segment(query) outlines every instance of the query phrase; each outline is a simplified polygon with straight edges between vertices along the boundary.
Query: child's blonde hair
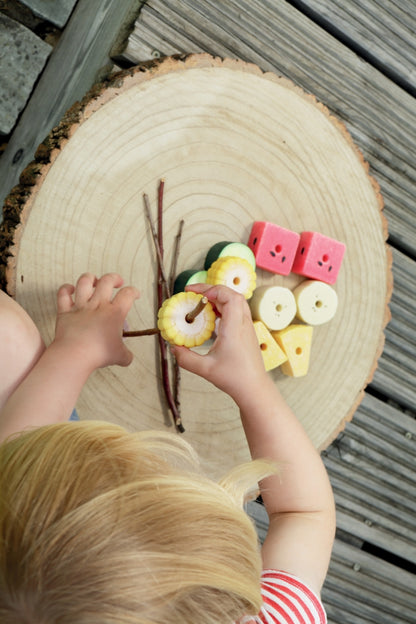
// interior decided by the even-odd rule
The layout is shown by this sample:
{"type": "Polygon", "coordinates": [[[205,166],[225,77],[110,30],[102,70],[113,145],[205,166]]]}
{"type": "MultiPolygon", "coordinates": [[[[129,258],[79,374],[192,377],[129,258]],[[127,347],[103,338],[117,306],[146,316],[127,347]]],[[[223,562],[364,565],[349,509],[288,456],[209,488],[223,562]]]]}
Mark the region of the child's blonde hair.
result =
{"type": "Polygon", "coordinates": [[[244,614],[257,614],[261,603],[260,586],[261,562],[255,528],[241,507],[247,490],[275,470],[268,462],[253,462],[237,469],[219,484],[202,475],[194,450],[179,436],[158,432],[129,433],[118,426],[102,422],[85,421],[47,426],[20,435],[0,445],[0,620],[2,624],[187,624],[215,624],[234,621],[244,614]]]}

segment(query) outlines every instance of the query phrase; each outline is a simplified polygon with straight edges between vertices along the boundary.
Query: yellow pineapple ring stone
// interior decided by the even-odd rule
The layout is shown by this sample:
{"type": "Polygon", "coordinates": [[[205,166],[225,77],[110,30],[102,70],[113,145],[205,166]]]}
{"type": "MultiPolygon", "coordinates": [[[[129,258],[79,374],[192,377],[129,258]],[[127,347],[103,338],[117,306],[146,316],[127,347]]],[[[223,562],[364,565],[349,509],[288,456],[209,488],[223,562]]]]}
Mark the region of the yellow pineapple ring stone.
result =
{"type": "Polygon", "coordinates": [[[192,292],[180,292],[165,300],[158,312],[158,318],[157,325],[164,340],[172,344],[189,348],[198,346],[202,344],[211,337],[215,327],[216,315],[211,304],[208,302],[205,306],[191,322],[186,319],[187,315],[193,312],[202,298],[202,295],[192,292]]]}

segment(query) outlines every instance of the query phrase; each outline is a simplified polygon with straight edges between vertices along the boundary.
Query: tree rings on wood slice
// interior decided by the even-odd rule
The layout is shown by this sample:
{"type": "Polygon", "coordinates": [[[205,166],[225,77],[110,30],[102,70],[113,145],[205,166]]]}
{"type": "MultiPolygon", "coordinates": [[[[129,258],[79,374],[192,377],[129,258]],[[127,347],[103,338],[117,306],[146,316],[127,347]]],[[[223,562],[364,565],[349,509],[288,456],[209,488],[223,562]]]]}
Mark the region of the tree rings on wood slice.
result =
{"type": "MultiPolygon", "coordinates": [[[[177,273],[189,268],[203,268],[206,253],[215,243],[225,240],[247,243],[253,221],[269,221],[297,232],[316,231],[346,243],[346,253],[335,287],[340,303],[334,319],[314,332],[309,373],[300,379],[285,377],[278,368],[270,373],[318,449],[323,449],[331,442],[356,409],[381,352],[391,290],[391,268],[380,194],[367,166],[344,127],[320,103],[287,80],[240,61],[224,60],[206,55],[192,55],[181,59],[171,58],[124,72],[96,90],[68,115],[38,151],[38,163],[32,164],[8,201],[9,210],[18,204],[20,223],[10,236],[6,275],[8,289],[31,315],[48,343],[53,338],[56,290],[63,282],[74,282],[82,272],[118,272],[143,293],[127,318],[132,330],[155,326],[156,258],[143,207],[143,193],[147,193],[156,216],[158,180],[165,178],[164,238],[166,266],[170,264],[179,219],[185,219],[177,273]]],[[[157,337],[128,338],[135,359],[129,368],[113,367],[93,373],[76,405],[81,418],[114,421],[130,429],[168,429],[170,424],[160,386],[157,337]]],[[[194,446],[215,475],[250,457],[236,408],[231,399],[202,379],[183,371],[181,389],[181,405],[186,437],[194,446]]],[[[257,270],[258,285],[277,285],[294,289],[304,278],[298,275],[281,276],[257,270]]]]}

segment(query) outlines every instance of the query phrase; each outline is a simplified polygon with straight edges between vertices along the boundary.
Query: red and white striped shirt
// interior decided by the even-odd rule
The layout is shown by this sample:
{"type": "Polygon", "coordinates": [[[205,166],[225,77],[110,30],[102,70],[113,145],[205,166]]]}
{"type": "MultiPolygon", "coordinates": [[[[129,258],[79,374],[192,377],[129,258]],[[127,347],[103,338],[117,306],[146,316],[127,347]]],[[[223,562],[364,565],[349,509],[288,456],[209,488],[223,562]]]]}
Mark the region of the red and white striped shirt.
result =
{"type": "Polygon", "coordinates": [[[241,619],[238,624],[326,624],[327,620],[324,608],[319,598],[301,581],[295,576],[277,570],[266,570],[262,572],[261,582],[261,590],[263,602],[259,615],[254,617],[248,616],[241,619]]]}

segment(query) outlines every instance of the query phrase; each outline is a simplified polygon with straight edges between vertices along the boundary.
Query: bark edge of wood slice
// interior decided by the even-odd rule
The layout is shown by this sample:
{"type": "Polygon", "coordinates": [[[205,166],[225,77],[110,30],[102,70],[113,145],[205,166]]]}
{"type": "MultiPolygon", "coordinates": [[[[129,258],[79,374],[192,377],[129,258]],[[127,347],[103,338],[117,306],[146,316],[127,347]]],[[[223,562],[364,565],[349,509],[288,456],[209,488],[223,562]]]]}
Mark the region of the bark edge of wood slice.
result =
{"type": "MultiPolygon", "coordinates": [[[[287,378],[278,370],[271,373],[319,451],[328,446],[353,415],[376,368],[384,343],[384,329],[390,317],[388,305],[392,290],[391,251],[386,244],[387,228],[379,187],[344,125],[321,103],[288,80],[244,62],[200,54],[167,58],[124,71],[91,91],[82,102],[71,109],[36,152],[35,161],[24,170],[19,183],[6,200],[0,234],[3,284],[33,317],[47,343],[53,336],[56,290],[62,282],[73,281],[86,269],[99,274],[114,270],[142,290],[142,298],[128,317],[131,330],[154,326],[156,260],[142,205],[142,194],[146,192],[155,208],[158,179],[165,178],[165,252],[168,265],[178,222],[185,219],[178,270],[203,268],[203,258],[211,245],[221,240],[247,241],[253,220],[268,220],[298,232],[312,229],[347,243],[347,250],[336,285],[340,309],[329,324],[314,328],[310,371],[305,378],[287,378]]],[[[127,339],[136,356],[129,369],[114,367],[94,373],[77,403],[81,417],[116,421],[129,429],[167,428],[169,420],[160,391],[156,338],[127,339]]],[[[185,437],[191,441],[213,474],[250,458],[236,408],[230,399],[204,381],[184,371],[181,394],[185,437]]],[[[258,284],[276,284],[292,288],[305,279],[292,273],[286,278],[258,270],[258,284]]]]}

